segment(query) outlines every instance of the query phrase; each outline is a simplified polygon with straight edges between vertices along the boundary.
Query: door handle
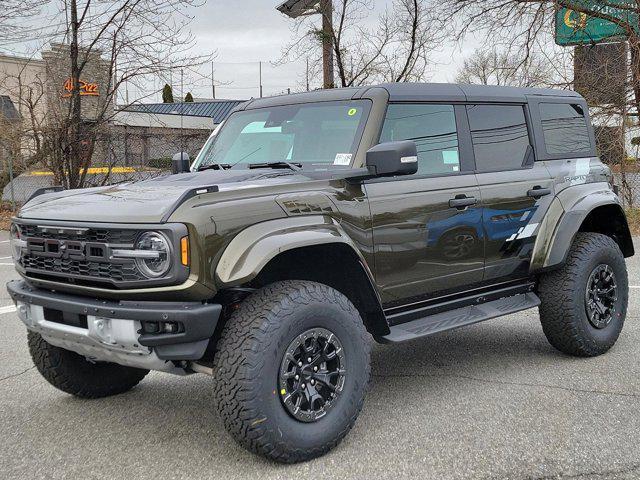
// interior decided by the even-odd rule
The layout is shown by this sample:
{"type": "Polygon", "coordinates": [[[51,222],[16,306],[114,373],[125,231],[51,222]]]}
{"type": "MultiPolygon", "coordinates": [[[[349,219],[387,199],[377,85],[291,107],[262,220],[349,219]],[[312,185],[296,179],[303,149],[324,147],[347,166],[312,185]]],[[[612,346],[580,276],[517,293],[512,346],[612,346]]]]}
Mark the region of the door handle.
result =
{"type": "Polygon", "coordinates": [[[454,198],[449,200],[449,204],[450,208],[464,209],[468,207],[477,203],[477,199],[473,197],[467,197],[463,194],[464,195],[458,195],[454,198]]]}
{"type": "Polygon", "coordinates": [[[535,186],[535,187],[527,192],[527,196],[534,198],[538,198],[551,194],[551,189],[549,188],[543,188],[539,186],[535,186]]]}

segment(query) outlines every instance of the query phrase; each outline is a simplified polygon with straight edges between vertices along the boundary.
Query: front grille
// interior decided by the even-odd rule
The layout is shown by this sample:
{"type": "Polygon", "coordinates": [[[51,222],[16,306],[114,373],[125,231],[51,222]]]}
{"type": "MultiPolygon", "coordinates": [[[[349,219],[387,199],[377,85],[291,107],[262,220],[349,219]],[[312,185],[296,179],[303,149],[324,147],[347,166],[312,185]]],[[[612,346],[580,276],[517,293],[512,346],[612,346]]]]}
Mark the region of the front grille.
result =
{"type": "Polygon", "coordinates": [[[121,283],[141,281],[147,279],[138,270],[133,260],[121,260],[112,263],[106,257],[102,262],[99,258],[107,247],[116,248],[133,248],[136,239],[141,231],[135,229],[81,228],[75,231],[63,228],[59,230],[51,227],[28,224],[20,224],[22,238],[66,241],[70,242],[68,250],[73,251],[71,242],[75,242],[75,247],[80,242],[97,243],[105,246],[87,246],[87,253],[95,256],[89,259],[81,259],[65,256],[58,258],[30,254],[28,249],[24,249],[19,263],[25,270],[27,275],[36,278],[43,278],[54,279],[59,282],[78,284],[91,282],[106,286],[121,283]]]}
{"type": "Polygon", "coordinates": [[[20,227],[22,241],[21,256],[16,266],[20,273],[34,280],[69,284],[77,287],[82,286],[112,289],[146,288],[173,285],[186,281],[190,273],[190,268],[173,259],[173,264],[165,276],[158,278],[147,278],[137,267],[136,260],[125,253],[115,254],[114,250],[134,250],[136,241],[143,232],[156,231],[165,235],[171,244],[172,252],[180,252],[180,239],[188,235],[188,230],[185,224],[134,224],[130,225],[101,223],[73,225],[67,222],[45,221],[39,225],[32,220],[19,220],[15,223],[20,227]]]}
{"type": "Polygon", "coordinates": [[[88,277],[96,279],[112,280],[116,282],[144,280],[145,278],[137,269],[134,263],[122,264],[114,264],[110,263],[51,258],[35,257],[27,255],[23,255],[20,263],[24,268],[44,272],[65,275],[71,275],[79,277],[88,277]]]}
{"type": "Polygon", "coordinates": [[[73,240],[91,242],[96,242],[123,245],[132,245],[140,232],[136,230],[110,229],[89,229],[85,232],[79,234],[68,232],[57,232],[45,231],[40,227],[36,225],[26,225],[21,225],[22,233],[24,237],[64,240],[73,240]]]}

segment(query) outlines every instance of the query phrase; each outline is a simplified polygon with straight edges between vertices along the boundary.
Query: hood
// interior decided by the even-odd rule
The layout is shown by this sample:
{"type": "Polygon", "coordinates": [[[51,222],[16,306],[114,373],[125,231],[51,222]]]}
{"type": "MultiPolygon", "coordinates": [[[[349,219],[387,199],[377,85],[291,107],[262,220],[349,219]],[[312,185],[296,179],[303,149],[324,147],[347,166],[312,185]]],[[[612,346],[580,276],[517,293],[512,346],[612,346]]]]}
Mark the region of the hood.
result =
{"type": "Polygon", "coordinates": [[[286,170],[261,170],[230,170],[218,171],[214,170],[165,176],[132,183],[43,194],[28,202],[19,213],[19,218],[49,220],[124,223],[160,223],[164,217],[174,210],[177,203],[186,192],[199,188],[217,186],[219,191],[238,190],[267,185],[308,181],[308,177],[300,173],[286,170]]]}

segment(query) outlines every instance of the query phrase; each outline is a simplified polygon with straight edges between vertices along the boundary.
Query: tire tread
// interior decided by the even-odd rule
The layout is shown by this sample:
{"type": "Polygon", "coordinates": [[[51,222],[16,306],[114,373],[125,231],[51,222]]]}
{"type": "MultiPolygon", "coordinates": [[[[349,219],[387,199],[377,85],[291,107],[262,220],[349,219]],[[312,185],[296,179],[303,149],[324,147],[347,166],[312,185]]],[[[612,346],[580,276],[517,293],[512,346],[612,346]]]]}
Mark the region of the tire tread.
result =
{"type": "MultiPolygon", "coordinates": [[[[227,430],[241,445],[251,451],[283,463],[293,463],[317,457],[326,453],[337,445],[352,427],[363,405],[364,397],[359,400],[345,428],[333,439],[312,449],[294,449],[279,434],[255,419],[259,412],[259,402],[254,380],[266,358],[264,354],[275,340],[279,325],[293,315],[299,306],[319,301],[333,303],[346,313],[346,317],[353,323],[352,327],[365,347],[368,357],[370,346],[370,338],[355,307],[344,295],[325,285],[308,281],[281,281],[264,287],[245,299],[227,321],[217,345],[214,359],[215,397],[218,409],[227,430]]],[[[370,367],[367,361],[366,378],[370,379],[370,367]]]]}

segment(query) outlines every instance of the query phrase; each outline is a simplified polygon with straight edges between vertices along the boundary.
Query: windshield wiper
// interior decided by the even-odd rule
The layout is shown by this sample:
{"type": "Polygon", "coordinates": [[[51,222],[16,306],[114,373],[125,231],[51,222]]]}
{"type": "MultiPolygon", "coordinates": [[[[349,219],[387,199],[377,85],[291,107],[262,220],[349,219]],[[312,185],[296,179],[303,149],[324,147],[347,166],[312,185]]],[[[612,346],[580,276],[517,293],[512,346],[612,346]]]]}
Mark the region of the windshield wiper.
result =
{"type": "Polygon", "coordinates": [[[248,169],[267,168],[288,168],[294,171],[298,171],[302,169],[302,164],[283,161],[278,161],[276,162],[253,163],[248,165],[248,169]]]}
{"type": "Polygon", "coordinates": [[[199,166],[196,171],[200,172],[201,171],[212,169],[217,170],[226,170],[232,167],[231,166],[230,164],[223,164],[213,163],[215,164],[203,165],[199,166]]]}

